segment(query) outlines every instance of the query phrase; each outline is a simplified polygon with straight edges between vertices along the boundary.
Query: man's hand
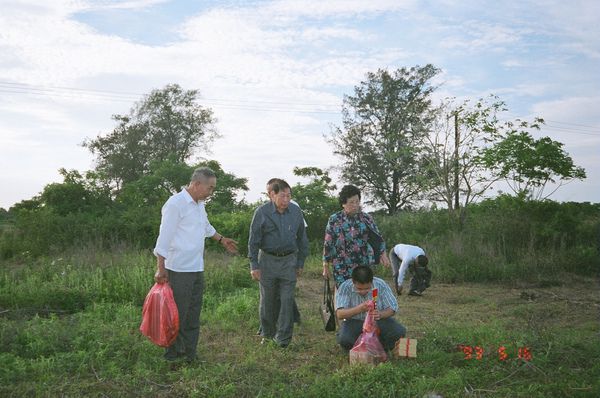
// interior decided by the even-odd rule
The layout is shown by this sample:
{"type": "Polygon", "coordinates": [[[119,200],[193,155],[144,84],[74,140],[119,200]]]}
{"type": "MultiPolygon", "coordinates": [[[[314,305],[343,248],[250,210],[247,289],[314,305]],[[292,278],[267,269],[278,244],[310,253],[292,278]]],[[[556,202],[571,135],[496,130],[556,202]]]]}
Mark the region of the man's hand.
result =
{"type": "Polygon", "coordinates": [[[297,268],[296,271],[296,276],[299,277],[301,276],[303,272],[303,268],[297,268]]]}
{"type": "Polygon", "coordinates": [[[221,243],[228,252],[232,254],[238,254],[237,241],[234,240],[229,238],[223,237],[222,236],[221,243]]]}
{"type": "Polygon", "coordinates": [[[388,268],[392,267],[391,266],[391,264],[389,258],[388,259],[387,253],[384,252],[381,256],[380,260],[383,265],[388,268]]]}
{"type": "Polygon", "coordinates": [[[376,309],[375,308],[372,312],[373,316],[376,321],[381,319],[381,315],[379,311],[376,309]]]}
{"type": "Polygon", "coordinates": [[[168,282],[168,274],[165,268],[156,271],[154,278],[155,282],[161,284],[168,282]]]}
{"type": "Polygon", "coordinates": [[[257,270],[251,270],[251,276],[253,280],[260,281],[260,277],[261,273],[259,269],[255,269],[257,270]]]}
{"type": "Polygon", "coordinates": [[[159,254],[158,256],[157,254],[157,270],[154,277],[155,282],[161,284],[168,282],[168,273],[165,267],[165,258],[159,254]]]}
{"type": "Polygon", "coordinates": [[[373,301],[372,300],[368,300],[362,303],[357,306],[360,311],[360,313],[367,312],[375,309],[375,305],[373,301]]]}

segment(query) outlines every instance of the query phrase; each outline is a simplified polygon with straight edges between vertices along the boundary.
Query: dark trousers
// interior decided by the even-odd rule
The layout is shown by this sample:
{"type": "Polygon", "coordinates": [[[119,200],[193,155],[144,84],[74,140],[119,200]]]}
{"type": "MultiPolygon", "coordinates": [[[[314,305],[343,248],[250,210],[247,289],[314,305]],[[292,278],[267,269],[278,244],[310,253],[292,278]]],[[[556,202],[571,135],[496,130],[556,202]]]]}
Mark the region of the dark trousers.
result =
{"type": "MultiPolygon", "coordinates": [[[[384,319],[380,319],[377,324],[380,329],[379,339],[385,350],[391,350],[394,348],[396,341],[406,335],[406,328],[395,320],[392,316],[384,319]]],[[[354,345],[361,333],[364,321],[356,319],[348,319],[341,322],[341,326],[337,336],[337,342],[343,349],[349,351],[354,345]]]]}
{"type": "Polygon", "coordinates": [[[202,305],[204,285],[204,272],[177,272],[168,270],[169,283],[171,286],[179,315],[179,333],[174,343],[170,346],[166,348],[165,358],[170,359],[174,359],[180,356],[185,356],[189,359],[195,359],[199,337],[200,323],[200,317],[202,305]]]}
{"type": "Polygon", "coordinates": [[[412,277],[410,284],[410,291],[415,291],[422,292],[430,286],[432,274],[427,266],[419,266],[414,264],[409,267],[409,272],[411,273],[412,277]]]}

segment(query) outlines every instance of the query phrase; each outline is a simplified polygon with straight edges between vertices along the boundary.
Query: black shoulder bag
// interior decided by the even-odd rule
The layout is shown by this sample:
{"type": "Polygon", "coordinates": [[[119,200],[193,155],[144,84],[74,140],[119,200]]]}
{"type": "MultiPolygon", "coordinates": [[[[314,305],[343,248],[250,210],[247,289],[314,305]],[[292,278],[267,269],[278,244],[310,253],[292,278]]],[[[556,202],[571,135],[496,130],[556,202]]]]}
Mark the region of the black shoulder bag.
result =
{"type": "Polygon", "coordinates": [[[335,313],[333,307],[333,300],[332,293],[329,282],[329,279],[324,279],[323,294],[323,301],[320,307],[320,313],[323,321],[324,327],[326,331],[335,331],[336,327],[335,313]]]}

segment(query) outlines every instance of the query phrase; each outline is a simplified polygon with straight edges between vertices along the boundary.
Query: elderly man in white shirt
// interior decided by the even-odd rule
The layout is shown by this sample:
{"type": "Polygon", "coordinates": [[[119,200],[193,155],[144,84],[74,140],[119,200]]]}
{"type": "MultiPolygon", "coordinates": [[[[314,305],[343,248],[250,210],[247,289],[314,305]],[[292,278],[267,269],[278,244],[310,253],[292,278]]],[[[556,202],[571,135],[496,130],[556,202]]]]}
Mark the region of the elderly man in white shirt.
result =
{"type": "Polygon", "coordinates": [[[402,292],[402,287],[406,271],[412,274],[412,278],[410,284],[410,289],[408,294],[414,296],[421,296],[424,290],[430,286],[431,272],[427,267],[428,259],[423,249],[417,246],[405,244],[396,244],[390,251],[390,258],[392,265],[393,275],[393,279],[396,287],[396,291],[399,296],[402,292]]]}
{"type": "Polygon", "coordinates": [[[205,238],[210,237],[221,244],[231,253],[237,253],[237,242],[218,233],[208,220],[204,201],[213,193],[216,186],[216,174],[208,168],[199,168],[194,171],[189,185],[180,192],[170,197],[163,206],[160,229],[154,253],[157,258],[157,269],[154,280],[158,283],[170,283],[179,314],[180,325],[178,337],[172,345],[166,349],[164,357],[170,361],[185,357],[190,362],[196,360],[197,345],[199,336],[200,316],[204,286],[204,261],[203,257],[205,238]]]}

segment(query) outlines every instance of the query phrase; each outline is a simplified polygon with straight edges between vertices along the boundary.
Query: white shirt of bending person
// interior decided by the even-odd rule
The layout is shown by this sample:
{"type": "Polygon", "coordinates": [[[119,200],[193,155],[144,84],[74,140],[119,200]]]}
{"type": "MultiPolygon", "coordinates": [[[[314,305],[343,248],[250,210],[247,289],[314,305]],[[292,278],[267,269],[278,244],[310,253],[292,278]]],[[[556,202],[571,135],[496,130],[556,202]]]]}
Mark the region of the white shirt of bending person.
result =
{"type": "Polygon", "coordinates": [[[398,286],[402,286],[403,281],[407,270],[410,263],[414,261],[419,255],[425,255],[424,251],[421,247],[405,244],[397,244],[393,249],[394,253],[401,259],[401,264],[399,269],[398,278],[396,282],[398,286]]]}
{"type": "Polygon", "coordinates": [[[216,232],[215,228],[209,222],[205,208],[205,201],[195,202],[185,188],[181,192],[170,197],[162,208],[162,216],[159,234],[154,252],[155,256],[159,254],[165,258],[165,268],[177,272],[198,272],[204,270],[203,254],[205,243],[205,238],[212,237],[216,232]]]}

